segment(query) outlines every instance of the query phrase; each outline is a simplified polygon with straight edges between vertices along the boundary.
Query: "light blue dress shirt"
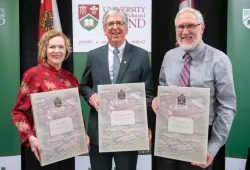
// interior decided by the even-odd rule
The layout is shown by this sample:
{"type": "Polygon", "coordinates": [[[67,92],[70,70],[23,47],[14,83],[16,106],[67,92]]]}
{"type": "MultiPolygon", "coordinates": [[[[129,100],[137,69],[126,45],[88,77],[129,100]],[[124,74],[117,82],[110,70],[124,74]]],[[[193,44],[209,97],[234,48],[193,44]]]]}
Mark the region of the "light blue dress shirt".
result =
{"type": "MultiPolygon", "coordinates": [[[[210,88],[210,104],[209,123],[212,127],[211,137],[208,143],[208,152],[215,156],[220,148],[224,145],[226,141],[229,134],[236,111],[236,96],[234,86],[232,71],[232,65],[227,55],[220,51],[202,42],[199,46],[190,52],[192,59],[190,66],[190,87],[210,88]]],[[[179,76],[184,63],[184,56],[186,52],[180,47],[171,50],[166,53],[162,64],[160,73],[159,78],[159,85],[178,86],[179,76]]]]}

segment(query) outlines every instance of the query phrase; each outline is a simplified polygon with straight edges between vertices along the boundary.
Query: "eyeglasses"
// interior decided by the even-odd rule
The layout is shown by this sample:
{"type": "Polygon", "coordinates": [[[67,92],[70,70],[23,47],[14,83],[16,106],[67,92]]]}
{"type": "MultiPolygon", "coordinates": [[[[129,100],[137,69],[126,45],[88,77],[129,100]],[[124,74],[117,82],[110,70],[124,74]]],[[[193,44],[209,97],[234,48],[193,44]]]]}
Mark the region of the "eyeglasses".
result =
{"type": "Polygon", "coordinates": [[[113,26],[116,25],[117,27],[121,27],[125,25],[125,22],[121,21],[113,21],[115,22],[110,22],[106,23],[106,27],[111,28],[115,27],[113,26]]]}
{"type": "Polygon", "coordinates": [[[176,26],[176,31],[180,32],[184,31],[185,28],[189,31],[195,30],[194,29],[198,26],[202,24],[200,23],[195,25],[191,24],[187,25],[182,25],[176,26]]]}

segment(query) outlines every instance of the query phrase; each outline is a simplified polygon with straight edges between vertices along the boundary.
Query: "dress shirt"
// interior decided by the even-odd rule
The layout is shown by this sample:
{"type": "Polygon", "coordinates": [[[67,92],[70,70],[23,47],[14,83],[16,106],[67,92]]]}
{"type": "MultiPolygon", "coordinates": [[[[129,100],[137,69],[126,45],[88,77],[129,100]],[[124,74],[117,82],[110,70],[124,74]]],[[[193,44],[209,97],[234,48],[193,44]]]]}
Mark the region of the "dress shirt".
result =
{"type": "Polygon", "coordinates": [[[16,103],[11,113],[12,119],[19,132],[20,138],[22,145],[29,146],[28,137],[35,134],[34,120],[33,117],[30,96],[30,94],[35,93],[51,91],[55,90],[66,89],[76,87],[80,88],[77,80],[73,74],[61,68],[61,69],[57,70],[53,67],[47,63],[44,64],[40,64],[37,66],[29,69],[24,73],[22,78],[21,85],[18,95],[16,103]]]}
{"type": "MultiPolygon", "coordinates": [[[[112,83],[113,81],[113,61],[114,55],[113,50],[114,52],[115,47],[111,46],[111,44],[108,44],[108,57],[109,69],[110,79],[112,83]]],[[[119,47],[118,48],[119,52],[118,55],[120,62],[122,61],[123,53],[126,45],[126,41],[124,41],[124,43],[119,47]]]]}
{"type": "MultiPolygon", "coordinates": [[[[232,72],[232,66],[229,58],[222,52],[202,42],[199,46],[190,52],[192,59],[190,66],[190,87],[210,88],[210,102],[209,123],[212,127],[211,137],[208,143],[208,150],[211,154],[215,156],[220,148],[224,145],[227,139],[236,111],[236,97],[234,87],[233,77],[232,72]]],[[[159,85],[178,86],[179,77],[184,63],[184,56],[186,52],[180,47],[171,50],[166,53],[162,64],[159,79],[159,85]]]]}

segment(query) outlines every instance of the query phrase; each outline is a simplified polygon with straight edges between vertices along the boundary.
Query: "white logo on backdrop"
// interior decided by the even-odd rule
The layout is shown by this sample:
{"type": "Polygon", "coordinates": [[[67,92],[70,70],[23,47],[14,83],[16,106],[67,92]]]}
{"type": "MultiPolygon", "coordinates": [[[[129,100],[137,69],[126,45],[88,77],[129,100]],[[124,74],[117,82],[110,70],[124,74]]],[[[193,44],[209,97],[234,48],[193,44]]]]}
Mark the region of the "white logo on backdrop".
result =
{"type": "Polygon", "coordinates": [[[103,30],[102,19],[104,13],[108,10],[112,8],[118,8],[123,11],[127,14],[129,19],[128,24],[129,31],[126,36],[126,40],[130,43],[140,47],[151,53],[151,0],[120,0],[116,1],[110,0],[98,0],[93,4],[92,0],[85,0],[83,5],[81,0],[72,0],[73,22],[73,46],[74,52],[88,52],[88,51],[104,45],[108,42],[103,30]],[[96,14],[93,14],[93,6],[95,6],[96,14]]]}
{"type": "Polygon", "coordinates": [[[243,23],[246,27],[250,29],[250,9],[243,9],[243,23]]]}
{"type": "Polygon", "coordinates": [[[0,25],[4,25],[5,23],[5,17],[4,12],[4,8],[0,8],[0,25]]]}

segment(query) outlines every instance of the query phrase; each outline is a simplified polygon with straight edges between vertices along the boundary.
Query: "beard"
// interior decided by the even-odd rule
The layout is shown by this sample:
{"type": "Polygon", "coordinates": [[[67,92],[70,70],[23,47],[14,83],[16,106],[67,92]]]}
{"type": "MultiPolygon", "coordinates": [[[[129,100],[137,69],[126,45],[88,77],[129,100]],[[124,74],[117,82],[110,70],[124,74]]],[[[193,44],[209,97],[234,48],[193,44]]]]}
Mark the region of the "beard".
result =
{"type": "Polygon", "coordinates": [[[191,43],[182,43],[181,38],[182,37],[177,37],[177,41],[180,47],[184,49],[184,51],[190,51],[195,50],[193,49],[197,47],[199,43],[202,38],[203,37],[199,34],[198,33],[197,37],[194,37],[192,34],[191,39],[194,41],[191,43]]]}

